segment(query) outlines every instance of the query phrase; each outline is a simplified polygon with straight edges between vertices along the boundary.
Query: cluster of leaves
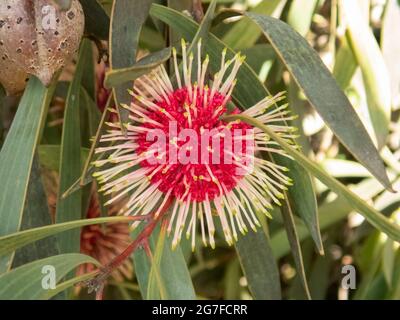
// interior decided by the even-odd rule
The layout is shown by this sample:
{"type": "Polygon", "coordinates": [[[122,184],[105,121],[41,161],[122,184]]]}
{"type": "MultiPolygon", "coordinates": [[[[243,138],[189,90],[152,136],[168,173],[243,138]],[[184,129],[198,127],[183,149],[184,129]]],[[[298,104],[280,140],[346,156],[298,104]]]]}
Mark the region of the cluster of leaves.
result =
{"type": "MultiPolygon", "coordinates": [[[[393,29],[399,28],[400,7],[396,0],[389,0],[382,4],[367,0],[281,0],[259,1],[253,7],[246,1],[221,0],[203,1],[204,17],[196,1],[176,1],[126,0],[110,1],[82,0],[86,21],[86,37],[82,42],[71,76],[46,88],[35,77],[31,77],[20,101],[0,96],[3,139],[0,155],[0,245],[0,299],[32,299],[67,298],[72,285],[92,277],[93,273],[77,276],[69,273],[82,263],[98,263],[93,258],[80,254],[80,227],[91,224],[127,221],[126,217],[103,217],[96,219],[84,219],[90,198],[93,151],[108,113],[107,109],[101,114],[96,105],[95,66],[92,39],[108,41],[110,69],[105,76],[104,86],[111,88],[116,106],[131,101],[127,91],[135,79],[168,60],[171,47],[182,37],[192,43],[202,38],[213,72],[219,68],[221,51],[226,47],[228,58],[240,50],[248,57],[238,76],[238,83],[233,93],[233,102],[242,109],[248,108],[272,92],[287,91],[290,107],[299,117],[294,123],[299,129],[301,152],[288,145],[266,127],[249,118],[241,118],[263,130],[293,157],[294,161],[280,158],[274,159],[289,168],[295,185],[288,190],[286,203],[273,211],[273,221],[262,218],[263,228],[240,238],[233,249],[218,240],[215,251],[198,245],[194,254],[184,240],[174,252],[163,228],[157,228],[150,239],[152,259],[139,249],[132,255],[136,276],[123,282],[110,281],[106,291],[109,298],[146,298],[151,299],[240,298],[269,299],[292,298],[339,298],[349,293],[341,286],[341,264],[354,264],[357,270],[357,290],[349,297],[398,299],[400,295],[400,228],[396,222],[400,195],[390,192],[400,186],[399,103],[400,72],[395,57],[399,50],[393,29]],[[55,223],[50,218],[45,170],[55,172],[58,182],[55,223]],[[56,290],[44,290],[41,285],[43,264],[56,266],[58,284],[56,290]],[[61,99],[64,105],[62,118],[47,110],[61,99]],[[144,59],[137,60],[139,51],[149,53],[144,59]],[[9,131],[6,124],[15,112],[9,131]],[[51,125],[61,119],[63,127],[51,125]],[[384,15],[378,13],[384,7],[384,15]]],[[[128,116],[122,107],[119,111],[122,122],[128,116]]],[[[61,6],[68,8],[69,0],[58,0],[61,6]]]]}

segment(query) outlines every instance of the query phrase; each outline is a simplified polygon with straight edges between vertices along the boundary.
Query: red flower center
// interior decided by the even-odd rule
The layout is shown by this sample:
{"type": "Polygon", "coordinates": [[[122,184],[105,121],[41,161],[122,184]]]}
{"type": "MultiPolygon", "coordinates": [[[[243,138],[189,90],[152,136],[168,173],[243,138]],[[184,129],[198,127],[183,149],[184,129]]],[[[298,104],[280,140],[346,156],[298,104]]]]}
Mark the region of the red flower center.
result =
{"type": "MultiPolygon", "coordinates": [[[[229,124],[219,119],[221,115],[227,112],[225,96],[217,92],[207,89],[201,90],[195,87],[189,89],[185,87],[174,91],[170,96],[153,103],[158,107],[151,111],[146,111],[144,123],[142,125],[143,131],[137,135],[138,153],[146,152],[152,154],[153,160],[158,159],[157,164],[147,159],[140,163],[141,167],[148,169],[146,173],[152,184],[157,184],[157,188],[164,193],[168,193],[182,200],[198,201],[211,200],[232,190],[243,176],[240,172],[244,159],[243,155],[248,153],[248,138],[245,138],[251,126],[241,122],[229,124]],[[155,142],[158,146],[158,150],[152,153],[155,142]],[[153,138],[156,132],[158,139],[153,138]],[[165,138],[160,138],[161,133],[165,138]]],[[[232,113],[240,113],[236,108],[232,113]]]]}

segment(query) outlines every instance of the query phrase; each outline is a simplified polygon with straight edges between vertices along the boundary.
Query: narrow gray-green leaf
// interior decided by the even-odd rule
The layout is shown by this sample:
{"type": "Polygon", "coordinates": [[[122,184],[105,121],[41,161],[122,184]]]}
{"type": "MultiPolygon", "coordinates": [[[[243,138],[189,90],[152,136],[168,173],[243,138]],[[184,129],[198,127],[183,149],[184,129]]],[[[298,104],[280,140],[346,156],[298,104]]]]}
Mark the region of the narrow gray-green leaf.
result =
{"type": "Polygon", "coordinates": [[[42,300],[48,300],[58,294],[74,286],[75,285],[82,283],[88,280],[93,278],[97,273],[97,271],[92,272],[84,274],[73,278],[58,284],[55,289],[49,290],[48,290],[43,294],[41,295],[39,299],[42,300]]]}
{"type": "MultiPolygon", "coordinates": [[[[102,116],[102,114],[94,100],[92,99],[86,90],[82,90],[83,99],[84,101],[84,105],[86,106],[88,117],[87,121],[88,123],[88,132],[90,136],[90,141],[94,135],[95,136],[96,133],[100,123],[102,116]]],[[[91,144],[87,147],[91,146],[91,144]]]]}
{"type": "Polygon", "coordinates": [[[129,222],[131,218],[122,216],[118,216],[116,217],[97,218],[91,219],[85,219],[50,225],[42,227],[35,228],[14,233],[4,236],[0,237],[0,256],[6,255],[16,250],[17,249],[34,242],[59,233],[89,225],[108,223],[129,222]]]}
{"type": "MultiPolygon", "coordinates": [[[[62,135],[60,159],[60,177],[56,215],[56,219],[57,223],[77,220],[81,218],[82,204],[82,195],[80,191],[73,194],[64,200],[61,196],[80,176],[81,170],[81,148],[80,107],[81,103],[80,98],[80,93],[84,67],[91,57],[89,55],[90,51],[86,48],[92,44],[86,38],[82,42],[74,77],[69,87],[64,114],[63,131],[62,135]]],[[[79,252],[80,246],[80,241],[79,230],[75,230],[58,235],[60,253],[79,252]]]]}
{"type": "Polygon", "coordinates": [[[314,13],[318,0],[295,0],[291,3],[287,19],[288,24],[292,26],[297,32],[303,36],[305,36],[310,29],[311,24],[314,13]],[[298,13],[301,12],[301,14],[298,13]]]}
{"type": "Polygon", "coordinates": [[[246,62],[256,73],[260,73],[261,70],[266,63],[272,64],[273,60],[277,58],[274,49],[268,44],[257,44],[253,46],[242,51],[246,58],[246,62]]]}
{"type": "MultiPolygon", "coordinates": [[[[292,212],[300,216],[305,223],[311,234],[317,249],[320,254],[324,254],[324,250],[321,237],[319,221],[317,201],[312,178],[310,174],[296,162],[282,156],[278,156],[279,162],[282,165],[286,166],[289,170],[287,174],[295,183],[288,189],[289,202],[292,212]]],[[[298,128],[299,137],[295,142],[299,144],[303,153],[309,155],[313,153],[308,139],[305,135],[303,129],[303,123],[305,112],[305,101],[299,98],[299,89],[292,80],[289,85],[289,92],[288,97],[290,110],[300,117],[291,121],[290,125],[298,128]]]]}
{"type": "MultiPolygon", "coordinates": [[[[194,0],[167,0],[166,2],[166,6],[180,12],[187,11],[185,12],[191,11],[192,5],[192,1],[194,0]]],[[[168,31],[169,35],[169,42],[172,44],[178,43],[182,38],[182,36],[179,32],[178,30],[174,30],[170,28],[168,31]]],[[[158,31],[162,30],[160,27],[158,31]]],[[[153,19],[153,21],[158,21],[154,19],[153,19]]],[[[162,24],[162,21],[158,23],[162,24]]],[[[173,64],[170,65],[173,66],[173,64]]]]}
{"type": "Polygon", "coordinates": [[[85,263],[99,264],[96,260],[88,256],[80,254],[63,254],[36,261],[22,266],[0,276],[0,299],[7,300],[35,300],[47,295],[49,289],[44,288],[43,285],[44,277],[53,270],[55,271],[56,283],[69,272],[79,265],[85,263]],[[49,266],[53,267],[54,269],[48,269],[49,266]]]}
{"type": "MultiPolygon", "coordinates": [[[[41,175],[38,157],[35,156],[30,177],[26,202],[21,225],[21,231],[44,226],[52,224],[48,205],[47,198],[41,179],[41,175]]],[[[48,237],[17,250],[13,262],[13,268],[17,267],[30,262],[59,254],[57,239],[54,237],[48,237]]]]}
{"type": "Polygon", "coordinates": [[[294,183],[287,192],[289,201],[288,205],[293,212],[301,217],[311,234],[317,249],[320,254],[323,255],[324,251],[320,230],[318,212],[317,202],[312,180],[309,172],[302,168],[298,163],[284,157],[279,157],[279,164],[286,166],[290,170],[287,174],[292,180],[294,183]]]}
{"type": "MultiPolygon", "coordinates": [[[[192,52],[195,57],[198,55],[197,49],[197,45],[199,41],[203,41],[206,42],[212,22],[214,17],[216,5],[216,0],[212,0],[210,4],[204,17],[200,24],[198,29],[196,33],[188,50],[188,55],[192,52]]],[[[194,65],[193,70],[197,70],[197,59],[193,59],[194,65]]]]}
{"type": "Polygon", "coordinates": [[[167,61],[171,55],[171,48],[166,48],[156,52],[148,55],[130,67],[118,69],[113,69],[107,72],[105,80],[105,86],[108,88],[116,87],[127,82],[132,81],[138,78],[143,75],[149,73],[153,69],[167,61]]]}
{"type": "MultiPolygon", "coordinates": [[[[88,95],[90,99],[94,102],[97,100],[96,94],[97,88],[96,88],[98,80],[97,79],[98,76],[96,71],[96,67],[97,61],[95,61],[94,49],[93,46],[86,46],[87,54],[91,56],[87,58],[87,63],[84,67],[84,72],[82,77],[81,86],[81,95],[88,95]]],[[[96,106],[97,112],[100,113],[100,111],[96,106]]]]}
{"type": "Polygon", "coordinates": [[[286,231],[291,249],[292,254],[294,259],[298,275],[306,296],[309,300],[311,298],[306,277],[303,259],[300,242],[298,236],[294,219],[293,214],[291,210],[290,204],[287,199],[286,199],[282,206],[281,211],[286,231]]]}
{"type": "MultiPolygon", "coordinates": [[[[19,105],[17,112],[0,153],[0,180],[3,186],[0,190],[0,236],[15,232],[19,229],[21,222],[23,212],[34,153],[41,136],[48,108],[55,86],[53,85],[47,90],[37,78],[32,76],[29,82],[19,105]]],[[[0,261],[0,273],[6,271],[10,265],[11,257],[4,257],[0,261]]]]}
{"type": "MultiPolygon", "coordinates": [[[[50,170],[53,170],[58,172],[60,168],[60,156],[61,146],[59,145],[40,145],[38,148],[39,159],[41,165],[50,170]]],[[[89,151],[87,148],[81,148],[81,159],[82,163],[84,163],[88,157],[89,151]]]]}
{"type": "Polygon", "coordinates": [[[261,229],[256,232],[250,232],[244,236],[240,235],[238,240],[235,244],[235,248],[237,252],[242,269],[246,277],[250,291],[255,299],[260,300],[281,300],[281,289],[279,272],[278,267],[271,248],[269,240],[266,235],[261,229]]]}
{"type": "MultiPolygon", "coordinates": [[[[244,62],[237,75],[238,81],[233,92],[234,99],[239,102],[243,108],[249,108],[270,94],[258,79],[257,74],[244,62]],[[252,84],[252,89],[247,85],[250,83],[252,84]]],[[[166,23],[172,28],[178,30],[186,40],[192,41],[198,29],[199,25],[187,16],[169,8],[159,5],[153,4],[151,9],[150,14],[166,23]]],[[[226,46],[222,41],[210,33],[208,37],[208,41],[205,44],[205,51],[210,55],[210,67],[213,72],[216,72],[220,70],[221,55],[226,46]]],[[[236,53],[227,47],[226,59],[232,59],[236,53]]]]}
{"type": "Polygon", "coordinates": [[[159,235],[157,241],[154,252],[149,255],[151,266],[147,287],[147,295],[146,299],[149,300],[156,299],[160,299],[164,300],[168,299],[166,289],[163,278],[162,278],[160,269],[161,261],[162,256],[166,238],[166,228],[163,224],[160,229],[159,235]]]}
{"type": "Polygon", "coordinates": [[[273,46],[282,61],[290,72],[297,84],[303,91],[305,95],[312,105],[318,112],[346,148],[387,188],[391,188],[383,162],[380,157],[378,152],[361,121],[354,110],[348,99],[339,87],[329,71],[323,63],[318,55],[309,45],[307,41],[285,23],[277,19],[257,14],[249,13],[245,14],[257,23],[273,46]]]}
{"type": "Polygon", "coordinates": [[[353,53],[349,46],[345,37],[341,40],[341,46],[336,55],[335,59],[335,63],[333,71],[333,75],[342,90],[348,89],[347,88],[350,84],[354,74],[357,69],[358,65],[357,61],[356,61],[353,53]]]}
{"type": "MultiPolygon", "coordinates": [[[[222,40],[230,47],[237,50],[247,48],[253,46],[261,35],[261,31],[250,21],[244,18],[231,28],[227,33],[222,40]]],[[[262,1],[255,7],[250,11],[257,13],[268,15],[274,15],[278,18],[287,0],[271,0],[269,1],[262,1]]]]}
{"type": "Polygon", "coordinates": [[[400,66],[398,62],[398,58],[400,55],[400,42],[398,41],[396,36],[397,32],[393,32],[393,30],[400,30],[400,4],[398,0],[388,0],[383,21],[381,37],[381,43],[382,53],[390,76],[391,88],[392,102],[396,108],[400,107],[400,66]]]}
{"type": "Polygon", "coordinates": [[[385,279],[388,286],[391,287],[392,285],[394,266],[396,254],[396,250],[394,246],[394,241],[391,239],[387,239],[383,246],[382,261],[382,268],[385,279]]]}
{"type": "Polygon", "coordinates": [[[81,4],[84,11],[85,17],[85,33],[89,35],[94,36],[99,39],[104,40],[108,40],[109,34],[110,24],[110,20],[107,14],[97,0],[80,0],[81,4]]]}
{"type": "MultiPolygon", "coordinates": [[[[132,67],[136,62],[139,38],[142,27],[147,18],[152,1],[150,0],[119,0],[113,2],[111,22],[110,38],[109,41],[111,47],[110,54],[110,59],[111,69],[119,69],[132,67]]],[[[131,97],[127,90],[132,88],[132,83],[126,82],[113,89],[115,100],[119,114],[120,120],[123,124],[128,121],[128,111],[121,107],[121,104],[130,104],[131,97]]]]}
{"type": "MultiPolygon", "coordinates": [[[[28,187],[27,197],[21,225],[21,230],[25,230],[48,225],[52,223],[48,205],[47,196],[45,192],[41,178],[41,173],[38,156],[35,155],[28,187]]],[[[17,250],[13,259],[12,268],[14,269],[27,263],[59,254],[59,249],[56,237],[53,236],[43,239],[17,250]]],[[[60,293],[56,298],[59,300],[67,298],[65,293],[60,293]]]]}
{"type": "MultiPolygon", "coordinates": [[[[171,249],[172,241],[171,237],[166,237],[163,247],[159,263],[160,274],[163,281],[163,285],[165,289],[165,293],[168,299],[176,299],[180,300],[191,299],[196,299],[196,296],[190,276],[187,265],[179,245],[173,250],[171,249]]],[[[141,293],[144,298],[148,297],[148,288],[151,269],[151,265],[147,256],[143,250],[138,250],[132,255],[134,263],[136,275],[138,280],[141,293]]],[[[152,253],[155,250],[160,231],[158,226],[153,233],[149,240],[152,253]]],[[[140,230],[140,227],[132,233],[132,237],[135,238],[140,230]]],[[[152,299],[160,299],[161,295],[155,295],[153,290],[152,299]]],[[[161,288],[157,288],[158,292],[161,288]]]]}
{"type": "Polygon", "coordinates": [[[373,126],[379,149],[381,149],[386,143],[386,139],[389,132],[389,127],[391,112],[391,99],[389,75],[381,52],[378,44],[369,26],[368,21],[365,21],[362,16],[356,0],[340,1],[346,19],[347,31],[347,37],[355,56],[362,71],[368,105],[369,115],[373,126]]]}
{"type": "Polygon", "coordinates": [[[353,177],[370,177],[372,176],[369,171],[365,169],[365,167],[356,162],[348,160],[340,159],[325,159],[321,164],[324,169],[332,176],[336,178],[353,177]]]}

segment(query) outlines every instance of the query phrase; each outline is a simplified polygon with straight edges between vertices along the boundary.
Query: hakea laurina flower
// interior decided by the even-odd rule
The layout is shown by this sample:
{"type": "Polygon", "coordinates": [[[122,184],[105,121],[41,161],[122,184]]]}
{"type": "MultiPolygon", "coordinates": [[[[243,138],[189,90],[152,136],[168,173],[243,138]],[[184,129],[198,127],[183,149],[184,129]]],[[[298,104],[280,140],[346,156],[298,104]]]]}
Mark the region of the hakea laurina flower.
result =
{"type": "MultiPolygon", "coordinates": [[[[197,45],[198,55],[188,54],[186,44],[182,40],[182,67],[178,67],[177,52],[173,48],[173,59],[177,86],[173,85],[164,67],[160,66],[151,73],[138,79],[132,92],[133,100],[130,106],[123,106],[130,111],[130,123],[123,128],[117,123],[108,123],[110,130],[100,138],[105,145],[97,148],[96,152],[108,155],[94,163],[99,169],[95,174],[102,186],[101,191],[111,196],[108,205],[127,197],[127,202],[120,213],[127,215],[147,215],[151,213],[157,218],[166,203],[171,203],[168,227],[168,233],[173,232],[173,246],[177,245],[184,231],[191,240],[193,249],[195,244],[195,236],[198,225],[205,245],[215,246],[214,235],[215,231],[214,216],[219,219],[227,242],[231,245],[240,233],[245,234],[249,227],[255,230],[260,225],[257,216],[259,212],[267,214],[272,202],[278,204],[291,180],[283,174],[287,169],[261,157],[261,153],[274,153],[286,156],[279,146],[260,130],[240,121],[227,122],[220,118],[224,115],[241,113],[236,107],[228,111],[238,71],[245,58],[238,54],[226,61],[226,49],[222,53],[221,67],[211,82],[206,81],[209,57],[201,61],[201,41],[197,45]]],[[[284,97],[280,94],[274,97],[267,97],[242,113],[257,119],[267,125],[284,139],[291,141],[294,128],[282,125],[282,121],[291,120],[285,105],[276,108],[276,103],[284,97]]]]}

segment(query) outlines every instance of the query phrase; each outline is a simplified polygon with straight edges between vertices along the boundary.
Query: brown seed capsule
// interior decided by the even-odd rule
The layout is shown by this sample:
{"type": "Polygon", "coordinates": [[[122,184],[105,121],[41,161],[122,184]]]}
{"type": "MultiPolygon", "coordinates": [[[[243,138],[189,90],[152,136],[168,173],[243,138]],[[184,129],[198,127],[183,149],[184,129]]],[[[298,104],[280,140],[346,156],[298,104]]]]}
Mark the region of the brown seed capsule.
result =
{"type": "MultiPolygon", "coordinates": [[[[5,55],[15,62],[16,67],[26,73],[36,75],[46,86],[50,85],[52,79],[55,73],[67,63],[78,49],[84,28],[84,15],[79,0],[72,0],[72,4],[70,9],[66,11],[62,11],[52,0],[1,0],[0,5],[0,58],[5,55]]],[[[0,70],[3,74],[3,68],[0,64],[0,70]]],[[[4,86],[10,86],[1,80],[4,86]]]]}
{"type": "Polygon", "coordinates": [[[7,95],[16,95],[20,93],[24,90],[29,75],[15,65],[15,62],[13,62],[3,55],[4,56],[0,56],[0,82],[3,86],[5,90],[7,95]]]}

